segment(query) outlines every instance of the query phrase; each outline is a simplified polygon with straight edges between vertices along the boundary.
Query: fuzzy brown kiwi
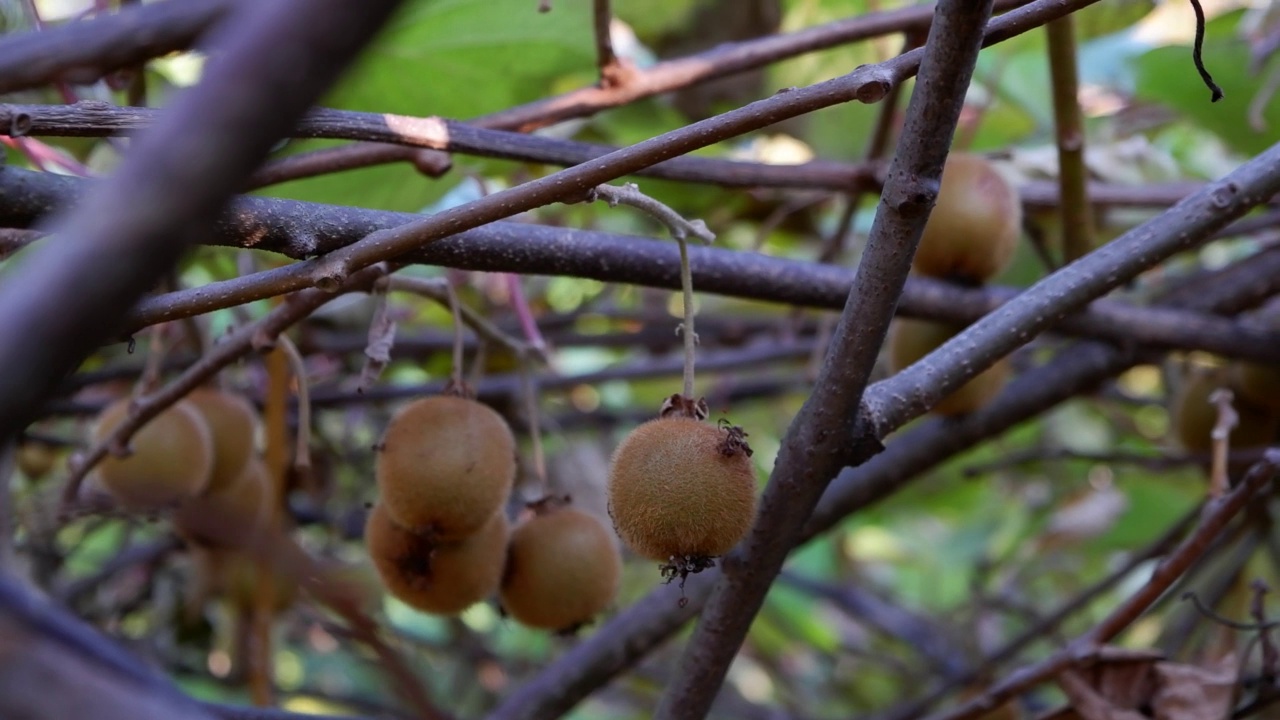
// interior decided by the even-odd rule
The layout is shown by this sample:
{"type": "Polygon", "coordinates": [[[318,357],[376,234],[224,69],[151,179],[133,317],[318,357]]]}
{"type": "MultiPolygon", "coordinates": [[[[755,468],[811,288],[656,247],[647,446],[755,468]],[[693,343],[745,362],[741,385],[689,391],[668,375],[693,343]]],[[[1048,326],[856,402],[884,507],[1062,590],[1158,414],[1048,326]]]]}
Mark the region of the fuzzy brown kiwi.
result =
{"type": "Polygon", "coordinates": [[[750,530],[756,511],[756,478],[749,452],[734,443],[734,428],[721,427],[693,418],[674,415],[652,420],[637,427],[621,443],[612,457],[609,475],[609,507],[616,531],[628,546],[643,557],[679,564],[682,559],[707,559],[727,553],[750,530]]]}
{"type": "Polygon", "coordinates": [[[1280,366],[1262,363],[1240,362],[1232,366],[1231,377],[1232,385],[1241,399],[1258,408],[1267,410],[1274,414],[1280,414],[1280,366]]]}
{"type": "Polygon", "coordinates": [[[389,422],[378,448],[375,472],[384,511],[401,527],[443,542],[457,541],[476,532],[497,512],[509,496],[516,472],[515,443],[511,430],[503,418],[486,405],[462,397],[443,395],[419,399],[402,408],[389,422]]]}
{"type": "MultiPolygon", "coordinates": [[[[1211,433],[1218,419],[1217,407],[1209,399],[1215,390],[1228,385],[1228,377],[1218,368],[1192,368],[1173,396],[1170,409],[1171,423],[1177,440],[1184,449],[1193,453],[1209,453],[1212,449],[1211,433]]],[[[1229,446],[1232,450],[1267,446],[1275,439],[1278,424],[1276,418],[1264,410],[1255,407],[1239,396],[1233,399],[1232,405],[1240,420],[1228,437],[1229,446]]]]}
{"type": "Polygon", "coordinates": [[[273,484],[266,464],[259,457],[251,457],[235,482],[212,490],[182,503],[173,515],[172,520],[178,534],[193,543],[222,547],[248,547],[276,522],[279,502],[272,495],[273,484]]]}
{"type": "Polygon", "coordinates": [[[981,284],[1002,272],[1013,257],[1021,231],[1022,205],[1016,189],[983,157],[965,153],[952,153],[946,162],[937,199],[926,225],[913,261],[913,267],[919,274],[974,284],[981,284]]]}
{"type": "MultiPolygon", "coordinates": [[[[898,372],[922,358],[959,332],[964,327],[934,322],[903,318],[896,321],[890,333],[889,344],[889,359],[893,372],[898,372]]],[[[932,413],[943,416],[954,416],[970,413],[982,408],[995,398],[1008,380],[1009,366],[1007,359],[1001,359],[940,401],[931,409],[932,413]]]]}
{"type": "Polygon", "coordinates": [[[438,543],[405,530],[393,521],[384,504],[378,502],[370,512],[365,529],[366,549],[388,591],[398,599],[411,607],[429,613],[447,615],[456,614],[496,592],[501,582],[510,527],[504,513],[496,512],[475,534],[460,541],[446,544],[438,543]]]}
{"type": "MultiPolygon", "coordinates": [[[[153,510],[168,507],[198,494],[207,486],[213,464],[213,443],[211,433],[203,417],[195,407],[183,400],[164,411],[144,425],[131,439],[132,454],[122,458],[109,456],[98,465],[98,475],[104,488],[125,508],[137,510],[153,510]]],[[[99,415],[92,433],[94,443],[103,441],[128,415],[130,398],[123,398],[107,406],[99,415]]]]}
{"type": "Polygon", "coordinates": [[[188,395],[186,399],[202,413],[212,433],[214,448],[214,462],[208,486],[209,492],[236,482],[246,468],[255,449],[255,437],[259,421],[258,413],[251,403],[242,396],[213,388],[199,388],[188,395]]]}
{"type": "Polygon", "coordinates": [[[612,535],[599,519],[587,512],[570,506],[549,506],[518,526],[512,534],[508,552],[507,566],[500,592],[501,605],[515,620],[527,626],[555,631],[568,631],[589,622],[613,601],[618,591],[621,568],[621,558],[612,535]]]}

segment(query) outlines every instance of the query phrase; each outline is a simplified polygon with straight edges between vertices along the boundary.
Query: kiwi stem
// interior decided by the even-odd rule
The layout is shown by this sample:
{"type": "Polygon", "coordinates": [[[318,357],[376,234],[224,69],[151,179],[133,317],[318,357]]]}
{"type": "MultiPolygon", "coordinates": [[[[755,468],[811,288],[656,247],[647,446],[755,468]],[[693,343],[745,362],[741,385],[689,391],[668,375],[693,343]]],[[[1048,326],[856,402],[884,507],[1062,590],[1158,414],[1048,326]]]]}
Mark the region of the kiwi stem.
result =
{"type": "Polygon", "coordinates": [[[546,472],[545,456],[541,440],[538,395],[538,388],[530,368],[531,358],[525,353],[518,355],[521,387],[530,438],[535,473],[539,485],[537,497],[545,497],[549,491],[546,472]]]}
{"type": "Polygon", "coordinates": [[[297,429],[295,440],[294,468],[307,469],[312,466],[309,453],[311,424],[311,409],[309,395],[309,386],[304,359],[294,343],[285,335],[278,336],[278,342],[288,361],[294,377],[298,411],[297,429]]]}
{"type": "Polygon", "coordinates": [[[148,331],[148,353],[143,370],[135,387],[134,394],[136,396],[148,393],[158,386],[164,357],[166,353],[165,338],[167,323],[161,323],[151,327],[148,331]]]}
{"type": "Polygon", "coordinates": [[[453,316],[453,357],[451,373],[451,382],[460,392],[464,386],[463,371],[463,351],[464,347],[463,324],[458,296],[452,282],[446,279],[445,286],[448,304],[453,316]]]}
{"type": "Polygon", "coordinates": [[[697,341],[694,324],[695,311],[693,298],[692,277],[686,239],[676,238],[680,250],[681,272],[681,280],[683,299],[683,312],[684,320],[681,328],[684,342],[683,395],[691,400],[694,396],[694,377],[695,349],[697,341]]]}

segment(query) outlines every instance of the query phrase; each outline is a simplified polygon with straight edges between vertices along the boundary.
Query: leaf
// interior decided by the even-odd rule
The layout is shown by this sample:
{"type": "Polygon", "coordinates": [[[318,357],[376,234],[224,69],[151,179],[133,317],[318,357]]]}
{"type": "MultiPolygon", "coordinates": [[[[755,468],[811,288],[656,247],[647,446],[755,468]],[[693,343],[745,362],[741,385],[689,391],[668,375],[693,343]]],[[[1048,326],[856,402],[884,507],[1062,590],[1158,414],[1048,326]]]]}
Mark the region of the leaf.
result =
{"type": "Polygon", "coordinates": [[[1262,84],[1261,78],[1248,73],[1250,54],[1248,45],[1235,36],[1234,29],[1240,18],[1239,12],[1221,16],[1208,24],[1204,49],[1205,65],[1226,94],[1220,102],[1210,103],[1210,91],[1200,80],[1192,63],[1191,48],[1187,46],[1170,46],[1153,49],[1137,58],[1134,63],[1137,74],[1136,92],[1139,99],[1161,103],[1216,134],[1231,148],[1243,154],[1256,155],[1280,140],[1280,103],[1273,99],[1262,113],[1267,128],[1262,131],[1254,129],[1249,122],[1249,106],[1262,84]]]}
{"type": "Polygon", "coordinates": [[[1238,662],[1235,654],[1231,652],[1222,656],[1215,664],[1205,667],[1164,662],[1156,664],[1159,686],[1152,699],[1155,720],[1211,720],[1230,717],[1237,682],[1238,662]]]}

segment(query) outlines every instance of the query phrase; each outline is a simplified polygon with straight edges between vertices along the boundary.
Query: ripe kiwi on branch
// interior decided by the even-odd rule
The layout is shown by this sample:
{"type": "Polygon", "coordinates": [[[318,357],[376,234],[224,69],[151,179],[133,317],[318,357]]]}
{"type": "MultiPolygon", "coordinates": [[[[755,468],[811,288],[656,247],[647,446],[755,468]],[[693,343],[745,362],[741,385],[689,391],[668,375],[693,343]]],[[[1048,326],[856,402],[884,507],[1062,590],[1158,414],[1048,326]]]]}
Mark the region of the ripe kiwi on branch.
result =
{"type": "Polygon", "coordinates": [[[259,422],[258,413],[251,403],[242,396],[210,387],[193,390],[186,399],[202,413],[212,433],[214,456],[213,468],[208,485],[210,491],[232,484],[243,474],[255,449],[255,437],[259,422]]]}
{"type": "Polygon", "coordinates": [[[1266,410],[1273,414],[1280,414],[1280,366],[1261,363],[1241,362],[1233,365],[1231,369],[1231,384],[1241,399],[1257,408],[1266,410]]]}
{"type": "MultiPolygon", "coordinates": [[[[1219,419],[1219,410],[1210,397],[1218,388],[1229,387],[1229,373],[1224,373],[1223,369],[1195,367],[1190,370],[1174,393],[1170,409],[1171,424],[1180,445],[1190,453],[1210,453],[1213,448],[1212,432],[1219,419]]],[[[1238,417],[1238,422],[1227,437],[1232,450],[1267,446],[1273,441],[1280,423],[1273,414],[1262,408],[1255,407],[1242,393],[1235,397],[1232,406],[1238,417]]]]}
{"type": "MultiPolygon", "coordinates": [[[[898,372],[919,360],[962,330],[963,326],[900,317],[894,324],[889,337],[889,359],[893,372],[898,372]]],[[[955,416],[973,412],[985,406],[998,395],[1008,379],[1010,370],[1007,358],[1003,358],[937,403],[930,411],[940,416],[955,416]]]]}
{"type": "MultiPolygon", "coordinates": [[[[132,453],[126,457],[108,456],[97,467],[97,473],[102,485],[123,507],[133,510],[154,510],[170,507],[199,493],[206,487],[212,471],[214,454],[212,434],[204,418],[194,405],[184,400],[167,409],[141,427],[133,436],[129,443],[132,453]]],[[[109,405],[99,414],[91,437],[95,443],[103,442],[129,415],[131,399],[126,397],[109,405]]]]}
{"type": "Polygon", "coordinates": [[[919,274],[973,285],[984,283],[1002,272],[1012,259],[1022,227],[1022,205],[1016,189],[982,156],[965,153],[951,153],[945,164],[936,203],[929,217],[913,261],[913,267],[919,274]]]}
{"type": "Polygon", "coordinates": [[[420,398],[401,409],[388,424],[378,448],[375,472],[381,503],[388,518],[412,533],[440,542],[452,542],[471,536],[489,521],[509,497],[516,472],[516,446],[510,427],[499,414],[487,406],[467,398],[450,394],[420,398]]]}
{"type": "Polygon", "coordinates": [[[589,622],[613,601],[618,591],[621,569],[621,559],[612,535],[594,515],[551,498],[530,505],[535,515],[518,526],[512,534],[500,594],[501,607],[516,620],[526,626],[565,633],[570,632],[589,622]]]}
{"type": "Polygon", "coordinates": [[[743,430],[722,421],[718,426],[679,412],[672,412],[637,427],[621,442],[612,458],[609,476],[609,507],[615,528],[627,546],[644,557],[664,562],[663,572],[666,577],[683,576],[712,566],[712,558],[725,554],[745,536],[754,521],[756,506],[756,477],[743,430]]]}
{"type": "Polygon", "coordinates": [[[239,476],[233,483],[210,489],[204,493],[181,504],[171,518],[178,534],[190,542],[211,547],[246,547],[251,549],[255,540],[276,522],[279,500],[273,496],[274,485],[268,468],[261,458],[251,457],[239,476]]]}
{"type": "Polygon", "coordinates": [[[447,615],[456,614],[496,592],[501,582],[507,548],[509,525],[505,513],[495,512],[476,533],[457,542],[441,543],[397,526],[382,502],[373,507],[366,522],[365,533],[366,549],[387,590],[399,600],[416,609],[429,613],[447,615]]]}

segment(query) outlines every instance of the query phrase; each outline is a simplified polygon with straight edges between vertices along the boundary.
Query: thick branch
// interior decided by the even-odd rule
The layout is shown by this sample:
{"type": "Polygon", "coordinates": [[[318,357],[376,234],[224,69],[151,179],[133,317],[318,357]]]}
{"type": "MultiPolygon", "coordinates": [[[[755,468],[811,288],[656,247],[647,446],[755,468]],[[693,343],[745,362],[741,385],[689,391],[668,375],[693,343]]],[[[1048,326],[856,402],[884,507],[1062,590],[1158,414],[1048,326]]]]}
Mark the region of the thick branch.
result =
{"type": "Polygon", "coordinates": [[[232,193],[294,121],[312,103],[399,4],[394,0],[354,4],[337,0],[278,0],[247,4],[221,26],[212,41],[224,50],[208,67],[202,84],[176,98],[162,122],[142,136],[109,182],[95,187],[75,209],[53,226],[61,241],[42,248],[25,262],[22,274],[9,276],[0,288],[0,438],[16,433],[59,379],[108,337],[124,311],[177,261],[185,249],[199,240],[232,193]]]}
{"type": "Polygon", "coordinates": [[[942,0],[937,8],[906,117],[902,141],[892,163],[868,243],[812,393],[783,438],[773,474],[762,499],[755,527],[727,563],[681,661],[680,670],[662,698],[656,717],[702,717],[707,713],[758,609],[824,488],[842,466],[859,463],[879,450],[878,443],[850,442],[851,423],[886,335],[934,199],[991,9],[991,2],[975,3],[970,0],[942,0]]]}
{"type": "MultiPolygon", "coordinates": [[[[642,238],[518,223],[498,222],[436,242],[404,258],[415,262],[480,271],[570,276],[672,289],[679,289],[678,250],[667,243],[642,238]]],[[[239,198],[216,226],[217,235],[209,242],[279,252],[298,259],[341,248],[374,231],[410,223],[421,216],[262,198],[239,198]]],[[[1271,334],[1224,319],[1161,308],[1145,309],[1102,299],[1052,326],[1055,332],[1159,347],[1203,350],[1235,358],[1275,362],[1280,351],[1271,334]]],[[[844,307],[853,273],[843,268],[743,252],[694,247],[690,249],[695,286],[705,292],[802,306],[836,309],[844,307]]],[[[282,292],[275,280],[282,273],[275,270],[143,299],[124,319],[126,333],[157,322],[183,318],[272,296],[282,292]]],[[[898,311],[907,316],[971,323],[1017,295],[1015,289],[995,287],[968,289],[926,278],[909,278],[898,311]]],[[[32,224],[58,207],[72,204],[88,181],[10,168],[0,168],[0,192],[10,201],[0,208],[0,224],[32,224]]],[[[1226,228],[1226,232],[1258,226],[1251,217],[1226,228]]]]}
{"type": "Polygon", "coordinates": [[[89,83],[112,71],[191,46],[199,36],[236,6],[236,0],[173,0],[134,7],[86,21],[70,22],[52,28],[7,36],[0,43],[0,94],[26,88],[62,81],[89,83]]]}

